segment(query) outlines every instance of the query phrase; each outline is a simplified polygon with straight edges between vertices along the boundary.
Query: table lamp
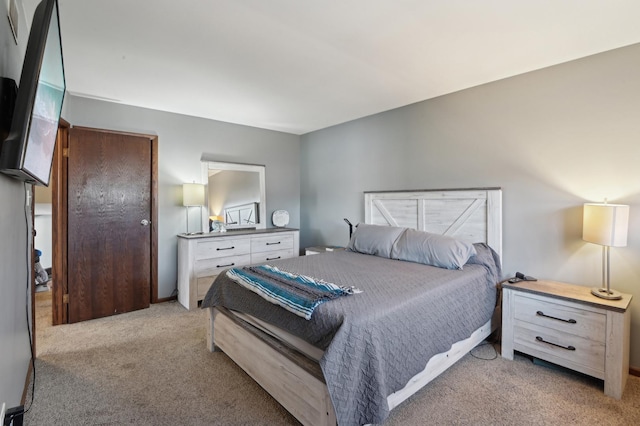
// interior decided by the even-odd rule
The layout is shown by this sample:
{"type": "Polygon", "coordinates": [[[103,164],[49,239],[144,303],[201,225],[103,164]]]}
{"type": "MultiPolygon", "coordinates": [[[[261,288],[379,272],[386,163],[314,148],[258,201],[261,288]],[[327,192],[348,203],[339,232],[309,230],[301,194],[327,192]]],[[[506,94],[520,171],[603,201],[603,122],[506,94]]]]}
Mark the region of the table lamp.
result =
{"type": "Polygon", "coordinates": [[[583,213],[583,240],[589,242],[603,246],[602,253],[602,288],[592,288],[591,293],[598,297],[610,300],[615,300],[623,298],[620,293],[610,288],[610,247],[623,247],[627,245],[629,205],[609,204],[605,204],[585,203],[583,213]]]}
{"type": "Polygon", "coordinates": [[[184,183],[183,186],[183,204],[186,208],[186,216],[187,214],[186,223],[186,235],[194,234],[189,232],[189,207],[194,206],[200,207],[201,221],[202,223],[202,211],[201,207],[205,204],[205,184],[189,183],[184,183]]]}

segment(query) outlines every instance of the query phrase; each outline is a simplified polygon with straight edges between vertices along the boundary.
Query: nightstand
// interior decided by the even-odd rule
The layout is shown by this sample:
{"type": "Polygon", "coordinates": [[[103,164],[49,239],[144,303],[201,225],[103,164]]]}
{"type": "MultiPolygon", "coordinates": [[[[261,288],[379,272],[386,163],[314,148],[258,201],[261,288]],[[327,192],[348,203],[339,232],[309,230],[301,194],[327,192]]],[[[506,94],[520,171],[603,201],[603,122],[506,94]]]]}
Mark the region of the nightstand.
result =
{"type": "Polygon", "coordinates": [[[338,251],[346,249],[344,247],[332,246],[315,246],[313,247],[309,247],[305,249],[305,255],[311,255],[318,254],[326,252],[338,251]]]}
{"type": "Polygon", "coordinates": [[[627,381],[629,369],[630,315],[629,306],[632,296],[624,293],[622,300],[606,300],[592,295],[589,287],[548,281],[503,284],[502,327],[502,357],[512,360],[516,351],[604,380],[604,394],[617,399],[621,398],[627,381]]]}

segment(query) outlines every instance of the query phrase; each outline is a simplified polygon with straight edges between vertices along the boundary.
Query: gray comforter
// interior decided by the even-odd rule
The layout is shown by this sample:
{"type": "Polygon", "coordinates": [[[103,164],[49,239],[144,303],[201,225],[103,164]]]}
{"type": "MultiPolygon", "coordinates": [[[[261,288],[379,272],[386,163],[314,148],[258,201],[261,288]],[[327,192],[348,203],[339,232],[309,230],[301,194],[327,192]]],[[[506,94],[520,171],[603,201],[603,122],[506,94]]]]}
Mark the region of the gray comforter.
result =
{"type": "Polygon", "coordinates": [[[450,270],[351,252],[336,252],[269,262],[280,269],[321,279],[343,286],[355,286],[364,292],[344,297],[319,305],[310,320],[306,320],[275,305],[237,284],[222,274],[218,276],[202,303],[202,307],[222,306],[252,315],[290,332],[325,351],[320,363],[336,413],[339,425],[357,425],[383,422],[389,413],[386,397],[405,386],[410,378],[425,368],[427,362],[433,355],[449,350],[452,344],[468,337],[491,318],[496,302],[496,283],[501,275],[496,254],[484,244],[475,244],[478,254],[471,258],[463,270],[450,270]]]}

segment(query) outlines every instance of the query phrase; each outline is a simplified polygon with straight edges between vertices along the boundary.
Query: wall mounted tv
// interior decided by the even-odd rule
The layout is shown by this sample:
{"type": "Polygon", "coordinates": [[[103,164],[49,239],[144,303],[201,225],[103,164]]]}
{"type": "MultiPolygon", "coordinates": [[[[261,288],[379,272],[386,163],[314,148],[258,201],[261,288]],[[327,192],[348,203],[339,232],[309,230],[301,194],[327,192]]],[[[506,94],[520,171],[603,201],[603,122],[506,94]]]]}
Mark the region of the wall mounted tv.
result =
{"type": "Polygon", "coordinates": [[[9,134],[2,144],[0,155],[0,172],[26,182],[38,185],[48,186],[56,141],[58,127],[66,86],[61,41],[57,0],[43,0],[36,8],[29,36],[9,134]]]}

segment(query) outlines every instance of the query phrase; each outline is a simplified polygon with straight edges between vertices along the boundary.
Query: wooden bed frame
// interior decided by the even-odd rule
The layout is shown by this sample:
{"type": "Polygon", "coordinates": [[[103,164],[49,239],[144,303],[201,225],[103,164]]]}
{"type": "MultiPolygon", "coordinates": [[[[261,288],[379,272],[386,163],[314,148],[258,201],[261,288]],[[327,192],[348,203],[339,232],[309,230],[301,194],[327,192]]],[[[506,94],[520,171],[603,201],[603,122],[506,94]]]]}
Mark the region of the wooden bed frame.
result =
{"type": "MultiPolygon", "coordinates": [[[[208,308],[209,316],[207,338],[207,346],[210,351],[222,350],[286,409],[304,425],[319,425],[336,426],[336,418],[327,387],[319,364],[251,325],[235,317],[223,307],[208,308]]],[[[451,236],[470,242],[485,242],[501,255],[502,242],[501,190],[497,188],[471,188],[473,189],[365,192],[365,223],[408,227],[451,236]]],[[[390,411],[455,363],[492,333],[497,328],[501,315],[498,305],[491,320],[479,328],[467,339],[455,343],[449,351],[435,355],[428,362],[424,370],[411,378],[405,387],[387,398],[390,411]]]]}

